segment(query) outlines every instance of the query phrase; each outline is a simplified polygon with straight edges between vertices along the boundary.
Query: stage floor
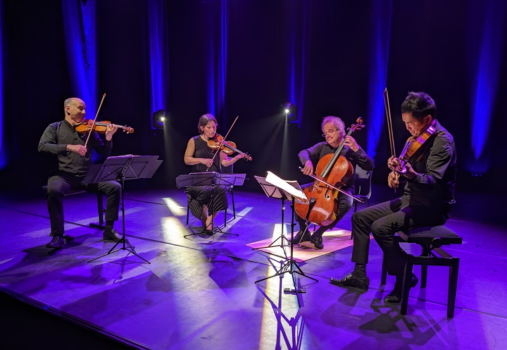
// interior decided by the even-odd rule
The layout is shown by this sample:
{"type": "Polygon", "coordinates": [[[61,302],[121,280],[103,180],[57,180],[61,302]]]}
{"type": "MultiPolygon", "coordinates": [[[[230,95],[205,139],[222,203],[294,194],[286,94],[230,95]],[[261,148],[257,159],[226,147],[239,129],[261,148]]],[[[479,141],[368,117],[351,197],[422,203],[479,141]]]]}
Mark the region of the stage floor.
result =
{"type": "MultiPolygon", "coordinates": [[[[465,218],[448,220],[447,226],[463,237],[464,244],[445,248],[450,254],[460,258],[460,264],[455,316],[451,320],[446,317],[448,267],[429,267],[427,289],[417,287],[411,290],[407,316],[399,315],[400,305],[383,304],[383,297],[393,288],[394,278],[389,276],[386,286],[380,286],[381,250],[372,240],[367,271],[371,281],[369,290],[364,293],[330,284],[330,277],[341,277],[353,270],[350,247],[300,263],[302,270],[318,282],[302,277],[298,281],[307,292],[299,295],[300,308],[295,295],[283,294],[283,288],[292,286],[290,275],[255,284],[257,280],[273,274],[281,259],[251,249],[245,244],[277,236],[281,226],[281,202],[257,193],[235,191],[236,217],[233,221],[231,205],[226,230],[239,236],[218,234],[213,238],[200,236],[182,237],[192,229],[186,226],[186,196],[182,190],[126,192],[126,233],[139,255],[152,263],[148,264],[123,250],[90,263],[86,261],[106,253],[114,244],[102,241],[102,231],[86,226],[90,222],[97,221],[96,198],[92,193],[65,197],[66,234],[75,238],[65,249],[54,252],[44,247],[49,240],[49,222],[44,195],[30,199],[1,195],[0,216],[3,228],[0,237],[0,285],[5,289],[19,294],[110,335],[142,348],[159,349],[494,349],[507,349],[507,227],[465,218]]],[[[336,226],[349,230],[352,211],[336,226]]],[[[287,205],[285,219],[288,224],[291,211],[287,205]]],[[[224,217],[221,213],[216,222],[223,225],[224,217]]],[[[190,224],[200,224],[190,215],[190,224]]],[[[114,226],[121,232],[121,220],[114,226]]],[[[415,267],[415,273],[420,277],[420,267],[415,267]]]]}

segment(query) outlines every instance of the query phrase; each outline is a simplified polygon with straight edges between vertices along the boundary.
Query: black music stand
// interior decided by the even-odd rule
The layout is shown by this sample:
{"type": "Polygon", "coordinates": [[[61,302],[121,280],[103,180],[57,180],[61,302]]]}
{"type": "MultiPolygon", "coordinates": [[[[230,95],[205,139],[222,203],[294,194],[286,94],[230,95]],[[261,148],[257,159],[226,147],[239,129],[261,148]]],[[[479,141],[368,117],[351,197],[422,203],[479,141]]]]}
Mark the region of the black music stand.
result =
{"type": "MultiPolygon", "coordinates": [[[[213,187],[222,185],[223,186],[239,186],[243,185],[246,175],[247,174],[224,174],[216,172],[201,172],[197,173],[191,173],[187,175],[179,175],[176,179],[177,188],[193,186],[211,186],[213,187]]],[[[219,227],[215,228],[213,217],[211,230],[212,232],[212,237],[214,238],[215,233],[220,232],[220,233],[240,236],[234,233],[224,232],[219,227]]],[[[206,232],[206,227],[204,227],[202,232],[188,234],[183,237],[185,238],[189,236],[196,235],[206,232]]],[[[211,193],[211,202],[213,199],[213,190],[211,193]]]]}
{"type": "MultiPolygon", "coordinates": [[[[296,197],[290,194],[286,186],[295,187],[286,182],[286,181],[279,178],[275,175],[269,172],[266,178],[266,182],[270,183],[279,189],[286,197],[292,201],[291,234],[291,238],[290,245],[291,249],[290,258],[286,260],[278,271],[274,275],[255,281],[256,283],[272,278],[276,276],[280,276],[286,273],[292,274],[291,275],[294,286],[294,289],[286,288],[285,287],[284,292],[289,293],[304,293],[305,291],[296,287],[296,280],[294,274],[298,274],[318,282],[318,280],[307,275],[303,272],[293,257],[293,246],[295,219],[295,205],[296,197]],[[275,179],[273,180],[278,180],[279,185],[275,185],[270,178],[272,174],[275,179]],[[279,187],[283,184],[285,188],[279,187]]],[[[301,192],[299,185],[295,182],[297,184],[296,191],[298,188],[301,192]]],[[[298,299],[298,305],[299,303],[299,297],[298,299]]]]}
{"type": "Polygon", "coordinates": [[[158,160],[158,156],[146,156],[124,155],[126,156],[108,157],[102,165],[93,165],[82,183],[87,184],[105,181],[120,181],[121,187],[121,199],[122,223],[123,227],[122,238],[110,249],[108,253],[88,261],[88,263],[121,250],[126,250],[131,253],[150,264],[150,262],[140,256],[136,253],[134,248],[125,237],[125,216],[124,193],[124,181],[145,178],[151,178],[162,162],[162,160],[158,160]],[[120,243],[123,243],[122,247],[114,250],[120,243]]]}
{"type": "Polygon", "coordinates": [[[277,256],[287,259],[287,255],[284,248],[284,239],[289,246],[290,242],[284,234],[284,222],[285,202],[288,198],[284,191],[266,181],[265,177],[254,176],[263,190],[267,197],[271,198],[280,199],[282,203],[281,222],[281,234],[276,240],[272,241],[269,245],[264,247],[252,248],[252,250],[266,249],[267,248],[278,247],[282,248],[285,256],[283,257],[276,254],[270,254],[277,256]],[[276,245],[274,244],[280,239],[280,243],[276,245]]]}

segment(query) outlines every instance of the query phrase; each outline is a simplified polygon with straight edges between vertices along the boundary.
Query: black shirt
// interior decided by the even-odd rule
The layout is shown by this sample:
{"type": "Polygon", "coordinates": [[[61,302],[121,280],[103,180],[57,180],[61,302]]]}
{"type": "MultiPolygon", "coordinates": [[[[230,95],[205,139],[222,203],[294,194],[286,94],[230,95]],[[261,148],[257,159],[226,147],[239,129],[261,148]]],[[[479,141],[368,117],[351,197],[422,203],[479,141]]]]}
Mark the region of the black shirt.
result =
{"type": "MultiPolygon", "coordinates": [[[[326,155],[334,153],[336,149],[326,142],[321,142],[308,149],[301,151],[298,155],[301,162],[304,166],[307,160],[311,160],[315,167],[319,160],[326,155]]],[[[357,152],[355,152],[347,146],[344,146],[341,153],[352,165],[354,167],[357,165],[367,171],[372,171],[374,168],[374,162],[360,146],[357,152]]],[[[355,176],[352,176],[346,183],[345,187],[343,189],[348,191],[353,194],[355,193],[354,183],[355,181],[355,176]]]]}
{"type": "MultiPolygon", "coordinates": [[[[203,158],[212,159],[215,153],[208,147],[207,142],[202,139],[201,136],[195,136],[193,138],[195,146],[194,154],[192,156],[195,158],[203,158]]],[[[210,169],[208,171],[216,172],[221,173],[220,160],[220,156],[221,155],[217,154],[210,169]]],[[[206,172],[207,166],[203,164],[199,163],[192,166],[192,172],[206,172]]]]}
{"type": "Polygon", "coordinates": [[[67,145],[85,145],[88,134],[81,135],[76,132],[75,128],[68,121],[65,120],[53,123],[46,128],[40,140],[38,147],[38,152],[46,152],[58,155],[58,170],[62,172],[69,173],[78,176],[85,176],[91,165],[92,148],[96,150],[101,156],[106,157],[110,155],[112,147],[112,141],[103,141],[95,131],[91,133],[87,146],[88,151],[85,156],[81,156],[79,153],[67,151],[67,145]]]}
{"type": "Polygon", "coordinates": [[[434,126],[436,135],[427,140],[415,154],[410,158],[408,162],[419,175],[413,180],[408,180],[404,189],[403,201],[404,205],[421,206],[440,211],[448,212],[451,206],[455,201],[454,196],[457,170],[455,142],[452,135],[436,121],[434,126]]]}

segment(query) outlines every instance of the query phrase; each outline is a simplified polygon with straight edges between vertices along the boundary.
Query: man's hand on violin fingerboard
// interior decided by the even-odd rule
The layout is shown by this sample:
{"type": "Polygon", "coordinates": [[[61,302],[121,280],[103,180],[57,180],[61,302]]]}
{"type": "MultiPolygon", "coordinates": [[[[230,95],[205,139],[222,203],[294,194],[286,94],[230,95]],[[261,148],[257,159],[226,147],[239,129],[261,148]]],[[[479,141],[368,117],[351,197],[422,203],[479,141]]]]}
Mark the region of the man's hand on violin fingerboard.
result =
{"type": "Polygon", "coordinates": [[[106,127],[107,129],[105,134],[107,142],[108,141],[111,141],[113,133],[114,134],[118,130],[118,126],[114,124],[110,124],[106,127]]]}

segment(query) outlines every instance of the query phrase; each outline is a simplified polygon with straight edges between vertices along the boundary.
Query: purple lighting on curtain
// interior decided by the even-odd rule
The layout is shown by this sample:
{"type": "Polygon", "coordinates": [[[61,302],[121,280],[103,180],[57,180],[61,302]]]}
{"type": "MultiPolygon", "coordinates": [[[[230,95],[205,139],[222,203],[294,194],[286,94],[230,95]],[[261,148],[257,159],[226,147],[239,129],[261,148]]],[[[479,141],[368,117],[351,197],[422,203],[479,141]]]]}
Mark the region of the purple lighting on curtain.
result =
{"type": "Polygon", "coordinates": [[[167,58],[166,49],[166,43],[164,15],[165,11],[164,6],[164,0],[148,0],[148,7],[149,39],[150,58],[150,81],[151,113],[166,109],[165,100],[166,83],[168,80],[168,76],[165,68],[164,62],[167,58]]]}
{"type": "Polygon", "coordinates": [[[288,37],[289,45],[289,57],[288,61],[289,73],[289,98],[286,100],[295,104],[297,109],[297,119],[295,122],[300,127],[302,123],[303,108],[304,100],[305,72],[306,58],[306,43],[308,27],[308,17],[310,14],[310,5],[308,0],[303,1],[301,12],[298,11],[297,4],[299,3],[288,2],[287,7],[287,12],[290,12],[290,28],[288,37]],[[301,13],[301,22],[298,20],[301,13]]]}
{"type": "Polygon", "coordinates": [[[63,18],[68,64],[70,72],[71,84],[74,95],[84,100],[87,106],[87,112],[88,116],[96,114],[97,104],[96,53],[96,30],[95,26],[96,10],[96,0],[62,0],[63,18]]]}
{"type": "Polygon", "coordinates": [[[372,22],[371,26],[370,59],[370,65],[368,101],[368,112],[367,152],[374,160],[380,139],[385,118],[385,114],[383,98],[383,91],[386,86],[389,55],[390,34],[392,11],[392,0],[373,0],[371,18],[372,22]]]}
{"type": "Polygon", "coordinates": [[[0,0],[0,169],[3,169],[7,164],[7,158],[5,148],[3,141],[3,58],[2,56],[3,52],[3,43],[2,39],[3,35],[3,23],[2,0],[0,0]]]}
{"type": "Polygon", "coordinates": [[[483,174],[489,169],[489,160],[481,158],[486,147],[494,105],[497,93],[498,81],[502,52],[502,42],[504,33],[505,5],[504,0],[488,0],[480,3],[470,2],[469,20],[475,22],[474,31],[469,30],[467,41],[470,45],[471,70],[473,78],[471,101],[472,106],[471,131],[471,143],[474,159],[467,166],[472,173],[483,174]],[[481,21],[480,25],[475,21],[481,21]]]}
{"type": "Polygon", "coordinates": [[[209,47],[208,63],[207,72],[208,70],[207,83],[208,87],[207,92],[208,111],[216,117],[223,126],[227,126],[227,118],[225,102],[226,94],[227,65],[228,43],[229,11],[229,0],[220,0],[220,29],[218,37],[219,45],[215,45],[215,38],[217,37],[214,33],[215,24],[212,19],[210,21],[211,25],[209,47]],[[215,51],[216,46],[219,50],[215,51]]]}

